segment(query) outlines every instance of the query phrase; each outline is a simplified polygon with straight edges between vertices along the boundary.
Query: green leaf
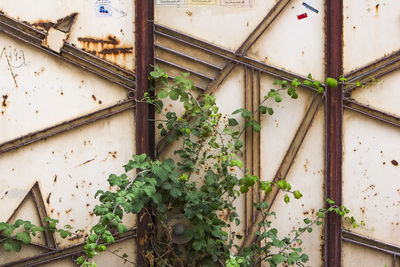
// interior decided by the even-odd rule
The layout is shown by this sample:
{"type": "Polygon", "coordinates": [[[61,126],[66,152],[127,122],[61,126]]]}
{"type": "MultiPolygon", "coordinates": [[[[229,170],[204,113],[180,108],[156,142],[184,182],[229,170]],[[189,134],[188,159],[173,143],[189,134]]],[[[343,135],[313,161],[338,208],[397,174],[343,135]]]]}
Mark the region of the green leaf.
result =
{"type": "Polygon", "coordinates": [[[303,196],[299,190],[295,190],[293,193],[293,196],[296,198],[294,199],[299,199],[303,196]]]}
{"type": "Polygon", "coordinates": [[[331,87],[334,88],[336,88],[338,85],[338,81],[336,79],[328,77],[327,79],[326,77],[326,84],[331,87]]]}
{"type": "Polygon", "coordinates": [[[16,234],[16,238],[21,241],[25,244],[30,244],[31,242],[31,238],[29,232],[23,231],[25,232],[18,233],[16,234]]]}
{"type": "Polygon", "coordinates": [[[300,260],[305,263],[309,260],[309,259],[308,255],[304,254],[303,254],[300,256],[300,260]]]}
{"type": "Polygon", "coordinates": [[[169,92],[170,99],[174,101],[178,99],[179,97],[179,90],[175,89],[169,92]]]}
{"type": "Polygon", "coordinates": [[[242,148],[243,146],[243,142],[240,140],[236,140],[235,145],[234,146],[236,150],[238,150],[242,148]]]}
{"type": "Polygon", "coordinates": [[[236,119],[230,118],[229,121],[229,126],[235,126],[239,124],[236,119]]]}
{"type": "Polygon", "coordinates": [[[309,86],[313,86],[313,83],[312,82],[308,80],[304,80],[303,83],[303,85],[309,86]]]}
{"type": "Polygon", "coordinates": [[[15,252],[19,252],[21,249],[21,244],[18,242],[12,239],[6,239],[3,244],[3,247],[5,251],[10,252],[8,251],[14,250],[15,252]]]}
{"type": "Polygon", "coordinates": [[[312,80],[313,78],[310,72],[307,77],[312,80]]]}
{"type": "Polygon", "coordinates": [[[159,92],[157,96],[162,99],[167,97],[168,95],[168,91],[166,90],[161,90],[163,91],[159,92]]]}
{"type": "Polygon", "coordinates": [[[146,186],[145,187],[144,185],[143,190],[146,194],[147,196],[152,197],[152,196],[156,191],[155,187],[150,185],[146,186]]]}
{"type": "Polygon", "coordinates": [[[162,197],[161,193],[157,192],[152,196],[152,199],[154,203],[158,204],[162,201],[162,197]]]}
{"type": "Polygon", "coordinates": [[[275,97],[275,101],[278,103],[282,101],[282,97],[280,95],[276,95],[275,97]]]}
{"type": "Polygon", "coordinates": [[[267,108],[269,115],[273,115],[274,113],[273,109],[271,108],[267,108]]]}
{"type": "Polygon", "coordinates": [[[273,263],[278,264],[283,263],[286,259],[283,255],[277,254],[276,254],[272,256],[272,259],[273,263]]]}
{"type": "Polygon", "coordinates": [[[260,132],[261,131],[261,127],[259,123],[257,121],[253,121],[253,130],[256,132],[260,132]]]}
{"type": "Polygon", "coordinates": [[[177,198],[181,196],[182,194],[181,190],[179,188],[173,187],[172,187],[170,191],[170,195],[175,198],[177,198]]]}
{"type": "Polygon", "coordinates": [[[192,245],[193,249],[197,250],[198,251],[202,249],[202,248],[206,246],[206,244],[204,240],[200,241],[194,241],[192,245]]]}
{"type": "Polygon", "coordinates": [[[267,112],[267,107],[263,106],[261,106],[260,105],[259,110],[261,114],[266,114],[267,112]]]}
{"type": "Polygon", "coordinates": [[[122,224],[118,224],[118,230],[120,234],[124,233],[128,231],[128,227],[126,225],[122,224]]]}
{"type": "Polygon", "coordinates": [[[290,199],[288,195],[286,193],[284,197],[284,201],[287,205],[290,201],[290,199]]]}

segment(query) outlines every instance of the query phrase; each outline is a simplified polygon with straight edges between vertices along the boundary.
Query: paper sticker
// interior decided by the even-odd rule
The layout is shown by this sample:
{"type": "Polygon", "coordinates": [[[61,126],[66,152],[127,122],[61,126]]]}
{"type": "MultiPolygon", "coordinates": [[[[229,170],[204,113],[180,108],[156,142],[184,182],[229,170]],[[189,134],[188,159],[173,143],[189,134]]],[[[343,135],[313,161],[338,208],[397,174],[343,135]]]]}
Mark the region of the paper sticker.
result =
{"type": "Polygon", "coordinates": [[[183,5],[185,4],[185,0],[156,0],[156,5],[183,5]]]}
{"type": "Polygon", "coordinates": [[[187,4],[190,5],[217,5],[217,0],[187,0],[187,4]]]}
{"type": "Polygon", "coordinates": [[[302,5],[308,9],[318,14],[319,11],[313,7],[309,4],[305,2],[303,2],[302,5]]]}
{"type": "Polygon", "coordinates": [[[298,20],[300,20],[306,18],[307,18],[307,13],[302,13],[304,14],[297,15],[298,20]]]}
{"type": "Polygon", "coordinates": [[[112,16],[112,5],[111,0],[95,0],[95,15],[98,17],[108,17],[112,16]]]}
{"type": "Polygon", "coordinates": [[[221,2],[220,2],[222,6],[251,6],[251,0],[221,0],[221,2]]]}

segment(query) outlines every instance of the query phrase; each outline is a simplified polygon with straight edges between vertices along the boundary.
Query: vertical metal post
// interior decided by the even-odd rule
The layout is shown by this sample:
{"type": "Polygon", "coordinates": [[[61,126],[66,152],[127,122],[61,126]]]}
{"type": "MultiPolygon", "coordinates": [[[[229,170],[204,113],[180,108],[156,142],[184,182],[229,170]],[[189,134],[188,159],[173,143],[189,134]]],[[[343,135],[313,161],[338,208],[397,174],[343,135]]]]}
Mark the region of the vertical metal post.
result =
{"type": "MultiPolygon", "coordinates": [[[[325,145],[325,196],[334,200],[340,205],[342,202],[342,130],[343,108],[343,100],[342,87],[338,85],[338,88],[334,88],[326,87],[325,112],[325,128],[326,132],[325,145]]],[[[343,72],[342,59],[343,11],[343,0],[326,0],[326,76],[338,79],[343,72]]],[[[325,236],[324,259],[326,267],[337,267],[342,265],[342,225],[340,216],[331,213],[326,217],[325,232],[325,236]]]]}
{"type": "MultiPolygon", "coordinates": [[[[148,78],[151,68],[150,64],[154,64],[154,0],[135,0],[135,31],[136,83],[136,99],[141,100],[149,87],[149,82],[148,78]]],[[[136,153],[139,154],[145,153],[154,158],[154,149],[155,145],[154,134],[154,124],[149,119],[154,118],[154,110],[148,104],[137,101],[136,106],[136,153]]],[[[149,266],[146,258],[146,254],[149,249],[151,235],[150,222],[150,218],[148,213],[143,212],[137,215],[137,258],[136,262],[137,266],[149,266]]]]}

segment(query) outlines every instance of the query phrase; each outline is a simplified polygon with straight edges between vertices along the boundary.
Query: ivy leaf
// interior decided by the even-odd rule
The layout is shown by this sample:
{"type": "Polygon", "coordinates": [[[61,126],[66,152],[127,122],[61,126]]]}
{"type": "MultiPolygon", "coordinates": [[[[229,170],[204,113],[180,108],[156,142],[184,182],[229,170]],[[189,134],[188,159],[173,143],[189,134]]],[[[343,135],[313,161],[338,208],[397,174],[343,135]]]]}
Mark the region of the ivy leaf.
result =
{"type": "Polygon", "coordinates": [[[156,191],[155,187],[153,186],[145,186],[144,185],[143,190],[146,194],[147,196],[152,197],[152,196],[156,191]]]}
{"type": "Polygon", "coordinates": [[[6,239],[3,244],[3,247],[5,251],[10,252],[8,251],[14,250],[15,252],[19,252],[21,249],[21,244],[18,242],[14,240],[10,239],[6,239]]]}
{"type": "Polygon", "coordinates": [[[261,106],[260,105],[259,110],[261,114],[266,114],[267,112],[267,107],[263,106],[261,106]]]}
{"type": "Polygon", "coordinates": [[[326,77],[326,84],[331,87],[334,88],[336,88],[338,85],[338,81],[336,79],[328,77],[327,79],[326,77]]]}
{"type": "Polygon", "coordinates": [[[274,113],[273,109],[271,108],[267,108],[269,115],[273,115],[274,113]]]}
{"type": "Polygon", "coordinates": [[[305,263],[309,260],[309,259],[308,255],[304,254],[303,254],[300,256],[300,260],[305,263]]]}
{"type": "Polygon", "coordinates": [[[181,196],[182,194],[182,192],[180,191],[181,190],[175,187],[172,187],[170,191],[170,195],[175,198],[177,198],[181,196]]]}
{"type": "Polygon", "coordinates": [[[179,90],[175,89],[169,92],[170,99],[174,101],[178,99],[179,97],[179,90]]]}
{"type": "Polygon", "coordinates": [[[293,193],[293,194],[295,198],[296,199],[300,199],[302,196],[301,192],[299,190],[295,190],[293,193]]]}
{"type": "Polygon", "coordinates": [[[230,118],[229,121],[229,126],[235,126],[239,124],[236,119],[230,118]]]}
{"type": "Polygon", "coordinates": [[[289,194],[285,194],[284,199],[284,201],[287,205],[290,201],[290,199],[288,195],[289,194]]]}
{"type": "Polygon", "coordinates": [[[275,101],[278,103],[282,101],[282,97],[280,95],[276,95],[275,97],[275,101]]]}
{"type": "Polygon", "coordinates": [[[122,233],[120,234],[127,232],[128,231],[128,227],[126,225],[122,224],[118,224],[118,229],[119,233],[122,233]]]}
{"type": "Polygon", "coordinates": [[[312,80],[313,78],[310,72],[307,77],[312,80]]]}
{"type": "Polygon", "coordinates": [[[236,150],[238,150],[243,147],[243,142],[240,140],[236,140],[235,145],[234,146],[236,150]]]}
{"type": "Polygon", "coordinates": [[[257,121],[253,121],[253,130],[257,132],[260,132],[261,130],[261,126],[260,125],[257,121]]]}
{"type": "Polygon", "coordinates": [[[203,240],[201,241],[194,241],[192,245],[193,249],[197,250],[198,251],[202,249],[205,245],[205,241],[203,240]]]}
{"type": "Polygon", "coordinates": [[[19,233],[16,234],[16,238],[21,241],[25,244],[30,244],[31,242],[31,238],[29,232],[24,232],[26,231],[19,233]]]}
{"type": "Polygon", "coordinates": [[[159,92],[157,96],[162,99],[167,97],[168,95],[168,91],[166,90],[161,90],[163,91],[159,92]]]}
{"type": "Polygon", "coordinates": [[[283,255],[277,254],[276,254],[272,256],[272,260],[275,264],[279,264],[284,262],[286,259],[283,255]]]}

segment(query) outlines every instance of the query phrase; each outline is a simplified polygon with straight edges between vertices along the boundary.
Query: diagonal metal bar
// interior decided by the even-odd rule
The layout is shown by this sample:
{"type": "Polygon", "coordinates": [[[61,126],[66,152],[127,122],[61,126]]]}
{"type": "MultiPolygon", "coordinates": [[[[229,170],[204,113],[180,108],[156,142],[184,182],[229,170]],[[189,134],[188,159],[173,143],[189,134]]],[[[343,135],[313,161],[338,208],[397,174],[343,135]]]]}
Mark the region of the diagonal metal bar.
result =
{"type": "Polygon", "coordinates": [[[394,71],[400,68],[400,50],[398,50],[393,53],[375,61],[365,66],[351,72],[345,75],[349,82],[349,84],[345,85],[344,89],[347,94],[358,87],[354,83],[358,81],[363,84],[370,82],[374,79],[377,79],[394,71]]]}
{"type": "MultiPolygon", "coordinates": [[[[250,48],[272,23],[287,5],[291,0],[279,0],[269,12],[263,20],[247,38],[244,42],[236,52],[237,53],[234,54],[244,56],[250,48]]],[[[221,72],[217,76],[212,83],[208,86],[207,90],[213,90],[219,87],[222,83],[235,67],[235,62],[229,62],[221,72]]]]}
{"type": "MultiPolygon", "coordinates": [[[[49,222],[45,222],[45,218],[48,217],[47,211],[46,210],[45,205],[38,182],[36,182],[30,191],[33,197],[35,204],[40,220],[45,226],[49,226],[49,222]]],[[[54,238],[54,237],[53,233],[48,230],[44,230],[44,234],[46,245],[51,249],[57,249],[57,244],[54,238]]]]}
{"type": "Polygon", "coordinates": [[[127,110],[133,109],[136,106],[132,99],[128,99],[114,105],[94,112],[71,120],[63,122],[57,125],[35,132],[31,133],[7,142],[0,144],[0,154],[37,142],[56,135],[93,122],[109,117],[127,110]]]}
{"type": "Polygon", "coordinates": [[[386,253],[397,256],[400,256],[400,247],[395,246],[384,242],[375,240],[367,237],[356,234],[346,230],[342,231],[344,241],[359,245],[366,247],[386,253]]]}
{"type": "Polygon", "coordinates": [[[131,72],[77,48],[70,44],[65,43],[59,54],[41,45],[47,34],[36,29],[32,26],[28,24],[11,18],[0,12],[0,31],[12,37],[24,42],[41,50],[57,58],[68,62],[85,70],[117,84],[129,90],[134,90],[135,86],[135,75],[131,72]]]}
{"type": "Polygon", "coordinates": [[[354,111],[373,118],[388,124],[398,127],[400,127],[400,117],[378,110],[363,104],[357,102],[353,100],[347,99],[345,97],[344,102],[344,108],[354,111]]]}
{"type": "MultiPolygon", "coordinates": [[[[201,40],[192,37],[161,25],[155,25],[155,31],[156,35],[159,35],[164,37],[169,38],[175,41],[201,50],[214,56],[222,58],[229,61],[221,71],[228,71],[228,64],[232,62],[239,65],[243,65],[261,72],[283,80],[291,81],[295,78],[302,80],[304,80],[308,78],[282,69],[277,68],[271,65],[266,64],[242,55],[237,55],[231,51],[225,49],[201,40]]],[[[313,91],[316,91],[313,87],[303,86],[306,88],[313,91]]],[[[207,86],[210,88],[211,85],[207,86]]]]}
{"type": "Polygon", "coordinates": [[[252,46],[265,31],[273,22],[284,9],[289,4],[290,0],[279,0],[273,7],[262,21],[255,29],[247,38],[237,51],[236,54],[242,55],[246,55],[251,46],[252,46]]]}
{"type": "MultiPolygon", "coordinates": [[[[74,246],[54,251],[48,252],[31,257],[16,261],[0,265],[0,267],[19,267],[38,266],[58,260],[82,254],[83,248],[83,244],[79,244],[74,246]]],[[[121,235],[120,235],[115,238],[115,243],[120,243],[126,240],[136,238],[136,229],[133,229],[121,235]]]]}
{"type": "MultiPolygon", "coordinates": [[[[299,150],[308,131],[323,100],[323,96],[319,94],[316,94],[313,99],[310,106],[305,115],[295,135],[277,172],[274,177],[273,182],[275,183],[286,178],[289,171],[299,150]]],[[[259,228],[259,222],[263,219],[260,213],[258,212],[255,217],[255,219],[249,230],[249,234],[245,238],[241,246],[240,253],[245,247],[249,247],[256,239],[256,232],[259,228]]],[[[273,190],[268,194],[264,196],[262,202],[269,202],[269,208],[271,208],[279,192],[279,187],[273,187],[273,190]]]]}

